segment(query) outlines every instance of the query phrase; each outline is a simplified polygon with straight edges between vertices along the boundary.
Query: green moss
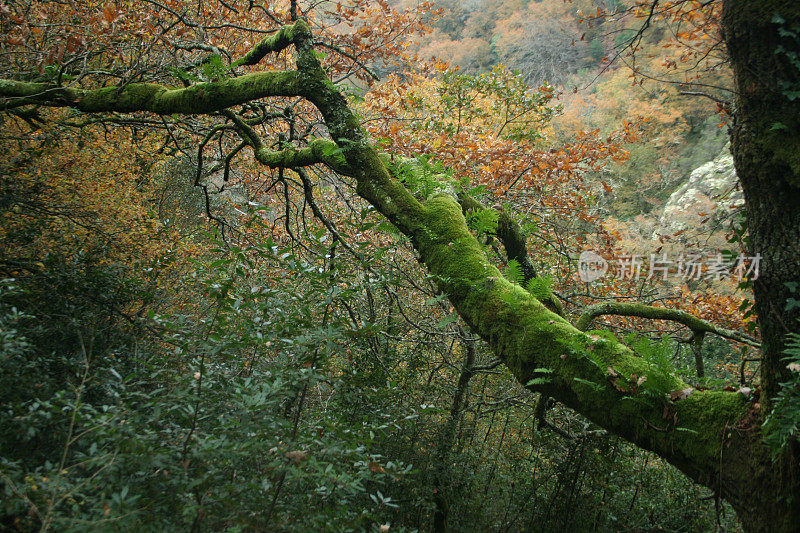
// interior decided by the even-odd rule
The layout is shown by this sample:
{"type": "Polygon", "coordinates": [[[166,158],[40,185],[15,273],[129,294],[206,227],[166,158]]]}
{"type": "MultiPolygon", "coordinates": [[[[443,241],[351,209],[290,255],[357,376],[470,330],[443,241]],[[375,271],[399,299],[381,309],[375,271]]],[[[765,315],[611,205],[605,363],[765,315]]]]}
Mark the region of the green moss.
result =
{"type": "Polygon", "coordinates": [[[679,429],[672,434],[673,446],[679,447],[686,456],[697,462],[718,459],[723,442],[729,438],[725,431],[730,431],[746,413],[748,406],[748,401],[743,395],[731,392],[715,391],[695,391],[691,396],[673,403],[676,421],[674,426],[679,429]]]}
{"type": "Polygon", "coordinates": [[[775,161],[780,164],[786,165],[790,171],[783,174],[791,185],[800,189],[800,151],[796,150],[800,143],[800,137],[797,133],[800,124],[793,124],[790,128],[790,132],[782,129],[778,133],[774,132],[768,135],[764,144],[767,150],[772,153],[775,161]]]}
{"type": "Polygon", "coordinates": [[[280,167],[289,168],[307,166],[319,163],[324,163],[338,172],[348,175],[352,172],[337,145],[325,139],[316,139],[311,141],[308,147],[300,149],[289,147],[279,150],[271,150],[265,147],[261,147],[255,151],[256,159],[261,163],[272,168],[280,167]]]}
{"type": "Polygon", "coordinates": [[[96,110],[101,111],[112,109],[124,112],[139,110],[146,110],[150,107],[157,97],[167,92],[167,88],[157,84],[143,83],[141,84],[131,84],[121,89],[117,87],[108,87],[86,92],[79,96],[78,107],[84,111],[91,112],[96,110]]]}
{"type": "Polygon", "coordinates": [[[87,112],[123,112],[148,111],[163,115],[178,114],[203,114],[269,96],[296,96],[300,94],[297,72],[261,72],[217,82],[199,83],[186,88],[170,89],[162,85],[149,83],[132,84],[122,87],[109,87],[88,91],[74,90],[69,92],[69,96],[79,110],[87,112]]]}
{"type": "Polygon", "coordinates": [[[471,328],[490,344],[495,354],[502,359],[517,379],[524,385],[536,377],[534,368],[551,368],[548,381],[534,380],[530,388],[541,391],[574,408],[600,425],[648,448],[669,456],[674,454],[697,461],[710,462],[719,449],[715,435],[724,425],[723,419],[735,420],[745,412],[743,399],[734,394],[697,392],[685,399],[670,401],[669,393],[690,388],[682,380],[635,354],[609,332],[599,331],[584,334],[561,317],[551,312],[533,295],[502,277],[500,271],[490,264],[483,250],[468,228],[460,207],[452,197],[440,194],[425,202],[423,219],[416,240],[424,261],[471,328]]]}
{"type": "Polygon", "coordinates": [[[294,25],[288,26],[284,26],[276,33],[267,37],[257,44],[253,49],[240,59],[232,64],[234,66],[253,65],[257,63],[267,55],[267,54],[277,52],[286,48],[296,40],[300,36],[308,35],[310,31],[305,21],[298,21],[294,25]]]}

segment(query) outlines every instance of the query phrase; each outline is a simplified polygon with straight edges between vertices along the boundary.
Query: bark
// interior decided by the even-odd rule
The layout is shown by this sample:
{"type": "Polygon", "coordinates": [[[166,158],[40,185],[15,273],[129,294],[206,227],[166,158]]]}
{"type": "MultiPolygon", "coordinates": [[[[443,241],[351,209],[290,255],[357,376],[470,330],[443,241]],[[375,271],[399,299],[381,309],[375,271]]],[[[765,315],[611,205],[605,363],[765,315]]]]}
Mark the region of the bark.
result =
{"type": "Polygon", "coordinates": [[[125,113],[147,111],[161,115],[180,114],[202,114],[209,113],[269,96],[298,96],[302,93],[296,72],[256,72],[218,82],[198,83],[186,88],[172,88],[156,83],[133,83],[122,86],[112,86],[89,90],[73,87],[55,86],[45,83],[38,83],[9,80],[0,80],[0,109],[30,105],[39,105],[51,107],[69,107],[88,113],[115,112],[125,113]]]}
{"type": "Polygon", "coordinates": [[[775,396],[780,382],[788,380],[788,371],[781,362],[786,333],[799,330],[797,309],[787,310],[786,301],[793,295],[784,283],[800,281],[800,100],[790,100],[786,93],[790,90],[800,90],[800,72],[778,48],[782,46],[791,51],[798,51],[798,43],[779,34],[779,28],[800,27],[800,5],[793,1],[763,1],[727,0],[725,4],[723,23],[725,39],[736,78],[737,95],[735,120],[731,133],[734,162],[744,192],[751,255],[760,254],[762,258],[759,276],[754,283],[755,303],[764,346],[761,385],[767,400],[775,396]],[[771,22],[777,13],[787,21],[782,25],[771,22]]]}
{"type": "Polygon", "coordinates": [[[576,322],[576,327],[583,331],[587,330],[595,318],[604,315],[628,316],[652,319],[673,321],[684,325],[696,333],[711,333],[756,347],[760,347],[759,342],[754,338],[736,331],[720,327],[681,310],[662,308],[634,302],[605,302],[587,307],[576,322]]]}
{"type": "MultiPolygon", "coordinates": [[[[780,30],[800,32],[800,5],[794,0],[724,0],[722,29],[735,76],[736,95],[734,124],[731,131],[732,153],[745,198],[750,254],[762,256],[759,275],[753,285],[756,310],[762,338],[761,399],[762,417],[768,413],[780,383],[788,380],[789,374],[782,359],[787,332],[799,332],[797,309],[788,309],[786,303],[792,294],[786,284],[800,280],[800,100],[790,98],[789,92],[800,90],[800,71],[788,54],[799,52],[798,41],[780,30]]],[[[800,494],[797,447],[793,446],[774,463],[742,457],[750,465],[753,476],[750,495],[741,494],[732,499],[745,527],[753,531],[794,531],[800,523],[800,494]]]]}
{"type": "MultiPolygon", "coordinates": [[[[527,251],[527,239],[522,229],[513,217],[497,206],[491,209],[497,214],[497,227],[495,234],[504,247],[507,259],[516,261],[519,265],[523,276],[522,285],[529,288],[529,281],[539,277],[527,251]]],[[[565,316],[564,309],[558,297],[545,287],[541,287],[534,296],[550,310],[561,316],[565,316]]],[[[471,210],[487,209],[484,205],[467,195],[459,195],[458,199],[465,215],[471,210]]]]}
{"type": "Polygon", "coordinates": [[[694,332],[690,341],[691,347],[695,361],[695,365],[697,377],[702,380],[705,376],[705,370],[704,361],[702,355],[702,348],[705,332],[694,332]]]}

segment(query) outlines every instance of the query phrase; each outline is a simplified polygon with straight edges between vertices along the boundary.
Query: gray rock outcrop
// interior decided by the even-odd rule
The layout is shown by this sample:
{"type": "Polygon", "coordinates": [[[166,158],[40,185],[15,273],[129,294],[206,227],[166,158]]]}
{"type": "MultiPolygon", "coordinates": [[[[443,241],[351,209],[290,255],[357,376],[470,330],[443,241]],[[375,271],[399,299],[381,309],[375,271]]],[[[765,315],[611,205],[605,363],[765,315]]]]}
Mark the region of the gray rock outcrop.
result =
{"type": "Polygon", "coordinates": [[[709,161],[692,171],[687,181],[672,193],[664,207],[655,233],[665,235],[697,227],[707,219],[712,223],[728,216],[743,206],[744,200],[741,191],[737,186],[738,181],[728,143],[713,161],[709,161]]]}

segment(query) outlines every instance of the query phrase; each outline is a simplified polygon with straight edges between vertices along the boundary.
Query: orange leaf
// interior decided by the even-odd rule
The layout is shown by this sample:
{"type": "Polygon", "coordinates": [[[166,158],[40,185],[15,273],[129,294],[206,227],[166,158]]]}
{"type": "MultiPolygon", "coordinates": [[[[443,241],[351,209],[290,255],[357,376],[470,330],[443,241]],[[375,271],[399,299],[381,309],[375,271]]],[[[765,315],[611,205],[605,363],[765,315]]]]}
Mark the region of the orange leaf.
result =
{"type": "Polygon", "coordinates": [[[120,16],[116,8],[113,5],[109,4],[104,7],[102,11],[104,19],[109,25],[113,23],[120,18],[120,16]]]}

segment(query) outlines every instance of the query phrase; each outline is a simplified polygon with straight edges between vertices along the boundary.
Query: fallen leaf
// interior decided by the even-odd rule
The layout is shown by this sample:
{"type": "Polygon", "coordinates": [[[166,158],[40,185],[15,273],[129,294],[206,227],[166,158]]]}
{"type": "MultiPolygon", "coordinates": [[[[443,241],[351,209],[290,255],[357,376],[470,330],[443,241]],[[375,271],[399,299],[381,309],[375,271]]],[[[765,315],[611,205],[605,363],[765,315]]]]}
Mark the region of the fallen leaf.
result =
{"type": "Polygon", "coordinates": [[[692,395],[695,389],[690,387],[684,389],[668,393],[668,396],[671,401],[681,400],[687,398],[692,395]]]}

